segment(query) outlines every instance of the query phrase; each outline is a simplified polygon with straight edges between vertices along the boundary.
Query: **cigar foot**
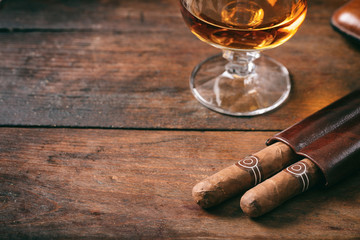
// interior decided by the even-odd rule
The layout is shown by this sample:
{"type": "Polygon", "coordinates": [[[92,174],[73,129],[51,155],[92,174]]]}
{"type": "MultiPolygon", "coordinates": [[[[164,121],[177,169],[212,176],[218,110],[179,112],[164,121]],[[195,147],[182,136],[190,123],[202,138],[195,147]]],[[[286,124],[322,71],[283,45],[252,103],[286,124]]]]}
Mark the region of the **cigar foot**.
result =
{"type": "Polygon", "coordinates": [[[208,181],[203,181],[194,186],[192,190],[192,195],[194,200],[197,204],[203,208],[208,208],[212,206],[216,205],[218,198],[219,197],[216,191],[209,191],[212,187],[211,183],[207,182],[208,181]]]}
{"type": "Polygon", "coordinates": [[[250,193],[244,199],[242,198],[240,202],[240,206],[244,213],[250,217],[257,217],[261,215],[262,215],[261,205],[256,201],[256,198],[258,198],[250,193]]]}
{"type": "Polygon", "coordinates": [[[222,170],[207,178],[195,185],[192,191],[192,195],[196,203],[200,205],[203,208],[209,208],[214,206],[233,196],[244,188],[243,186],[251,186],[251,178],[250,173],[243,170],[234,164],[222,170]]]}

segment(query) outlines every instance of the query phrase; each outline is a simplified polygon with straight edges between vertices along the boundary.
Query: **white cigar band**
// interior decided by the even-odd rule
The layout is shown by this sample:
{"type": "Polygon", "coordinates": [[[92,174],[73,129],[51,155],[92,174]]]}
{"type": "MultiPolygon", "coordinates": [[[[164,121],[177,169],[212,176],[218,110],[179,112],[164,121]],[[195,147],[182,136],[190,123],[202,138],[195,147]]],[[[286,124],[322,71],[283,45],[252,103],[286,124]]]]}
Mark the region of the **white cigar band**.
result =
{"type": "Polygon", "coordinates": [[[247,156],[243,159],[237,162],[235,165],[246,171],[250,173],[254,180],[254,185],[255,185],[259,184],[262,180],[263,179],[261,169],[259,162],[259,160],[256,156],[252,155],[248,156],[247,156]]]}
{"type": "Polygon", "coordinates": [[[301,161],[300,161],[286,168],[284,171],[290,174],[298,179],[300,184],[302,185],[302,192],[306,191],[309,188],[310,184],[310,179],[307,173],[307,171],[309,167],[305,162],[301,161]]]}

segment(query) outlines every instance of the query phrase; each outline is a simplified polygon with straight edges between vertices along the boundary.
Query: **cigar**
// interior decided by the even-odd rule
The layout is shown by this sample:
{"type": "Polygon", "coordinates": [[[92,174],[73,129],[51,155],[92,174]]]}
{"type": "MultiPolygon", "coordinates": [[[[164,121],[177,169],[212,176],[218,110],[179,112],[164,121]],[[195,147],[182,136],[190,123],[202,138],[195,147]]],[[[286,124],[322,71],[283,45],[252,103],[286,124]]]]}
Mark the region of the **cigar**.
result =
{"type": "Polygon", "coordinates": [[[216,205],[227,199],[245,191],[258,184],[275,173],[280,171],[294,162],[296,155],[290,147],[281,142],[277,142],[252,155],[248,156],[234,164],[218,172],[195,185],[192,191],[192,195],[196,203],[205,209],[216,205]]]}
{"type": "Polygon", "coordinates": [[[246,192],[242,197],[240,201],[240,206],[244,213],[251,217],[258,217],[272,210],[291,198],[307,190],[320,181],[321,177],[320,170],[313,162],[306,158],[288,167],[282,171],[246,192]]]}

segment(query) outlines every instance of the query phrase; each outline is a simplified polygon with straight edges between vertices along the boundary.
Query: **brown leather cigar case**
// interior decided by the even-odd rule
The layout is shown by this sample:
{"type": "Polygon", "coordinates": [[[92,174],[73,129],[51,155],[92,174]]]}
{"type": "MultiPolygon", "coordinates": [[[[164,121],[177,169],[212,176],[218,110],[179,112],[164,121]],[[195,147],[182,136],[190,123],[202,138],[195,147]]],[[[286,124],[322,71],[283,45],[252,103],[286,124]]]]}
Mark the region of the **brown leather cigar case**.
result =
{"type": "Polygon", "coordinates": [[[355,171],[360,168],[360,115],[359,115],[333,131],[311,143],[311,144],[297,152],[298,154],[308,158],[314,162],[319,167],[323,173],[326,181],[326,185],[331,185],[351,174],[355,171]]]}
{"type": "Polygon", "coordinates": [[[347,176],[353,170],[357,170],[360,166],[360,88],[346,96],[324,108],[310,116],[270,138],[266,143],[269,145],[277,141],[283,142],[289,146],[299,155],[307,157],[315,163],[322,171],[325,177],[327,186],[333,184],[342,178],[347,176]]]}
{"type": "Polygon", "coordinates": [[[360,44],[360,0],[352,0],[347,3],[338,9],[333,15],[331,19],[331,25],[338,31],[353,39],[357,40],[360,44]]]}

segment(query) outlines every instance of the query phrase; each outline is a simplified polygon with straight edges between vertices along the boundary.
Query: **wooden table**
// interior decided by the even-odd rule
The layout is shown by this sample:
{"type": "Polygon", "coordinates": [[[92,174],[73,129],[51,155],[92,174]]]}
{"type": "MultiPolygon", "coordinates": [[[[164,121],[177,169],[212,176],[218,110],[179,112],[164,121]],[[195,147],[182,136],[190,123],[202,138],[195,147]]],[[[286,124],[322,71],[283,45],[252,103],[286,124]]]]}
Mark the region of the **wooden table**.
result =
{"type": "Polygon", "coordinates": [[[360,86],[360,49],[332,29],[328,21],[334,10],[347,1],[341,0],[310,0],[307,19],[297,34],[283,46],[265,52],[287,66],[291,73],[293,86],[289,100],[277,110],[259,117],[238,118],[220,115],[205,108],[194,99],[188,87],[188,78],[193,67],[201,60],[219,51],[195,39],[182,21],[176,0],[51,0],[8,0],[0,11],[0,238],[5,239],[195,239],[352,239],[360,237],[360,174],[355,175],[329,189],[317,188],[295,198],[268,214],[257,219],[250,219],[243,214],[239,206],[239,196],[209,210],[203,210],[192,201],[191,190],[195,183],[249,154],[262,149],[267,138],[318,110],[360,86]]]}

